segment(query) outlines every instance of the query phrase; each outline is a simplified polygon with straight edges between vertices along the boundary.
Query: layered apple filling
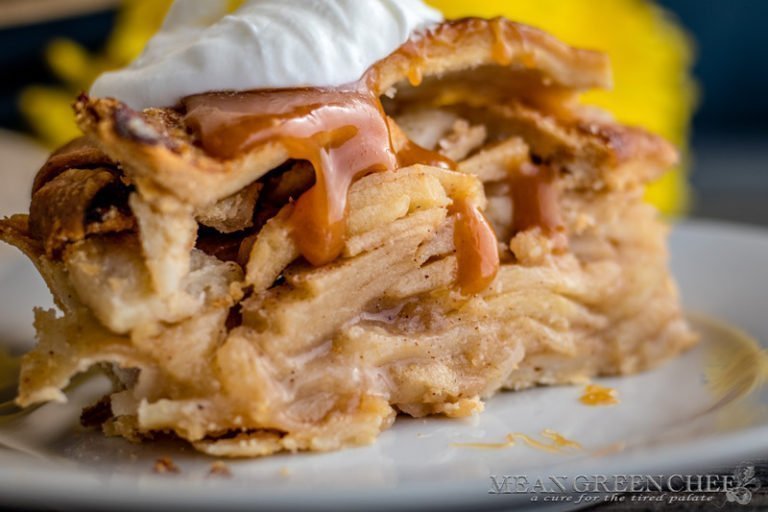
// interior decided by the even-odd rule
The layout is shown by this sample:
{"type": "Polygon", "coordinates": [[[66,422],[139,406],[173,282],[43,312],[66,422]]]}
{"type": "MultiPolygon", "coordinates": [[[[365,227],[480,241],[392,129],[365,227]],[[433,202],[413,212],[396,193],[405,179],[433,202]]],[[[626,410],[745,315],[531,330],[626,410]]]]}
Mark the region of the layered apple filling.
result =
{"type": "Polygon", "coordinates": [[[666,141],[639,129],[618,125],[608,114],[578,104],[580,91],[610,86],[609,65],[603,54],[570,48],[538,30],[505,20],[470,19],[439,24],[372,67],[359,83],[339,88],[216,92],[187,97],[177,107],[134,111],[117,100],[82,96],[74,106],[83,137],[54,152],[36,177],[29,214],[0,221],[0,238],[20,248],[37,266],[55,298],[57,309],[35,311],[38,345],[23,358],[18,403],[23,406],[65,398],[64,389],[74,375],[98,364],[112,377],[114,391],[88,414],[108,434],[139,441],[170,433],[215,456],[261,456],[281,451],[329,450],[372,441],[401,414],[461,417],[482,411],[483,401],[499,390],[584,382],[594,376],[628,374],[649,369],[692,345],[696,339],[684,321],[667,264],[666,227],[643,198],[644,187],[676,162],[676,152],[666,141]]]}

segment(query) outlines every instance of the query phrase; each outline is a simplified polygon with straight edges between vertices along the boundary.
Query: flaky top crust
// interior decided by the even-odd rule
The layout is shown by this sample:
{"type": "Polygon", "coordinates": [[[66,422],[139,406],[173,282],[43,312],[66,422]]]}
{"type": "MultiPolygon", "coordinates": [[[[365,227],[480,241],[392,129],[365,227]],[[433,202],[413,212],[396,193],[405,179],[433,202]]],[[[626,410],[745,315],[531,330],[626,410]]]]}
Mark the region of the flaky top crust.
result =
{"type": "MultiPolygon", "coordinates": [[[[131,179],[150,183],[163,189],[172,191],[183,200],[198,206],[211,204],[238,191],[288,159],[287,151],[278,143],[265,143],[232,160],[219,160],[206,155],[191,139],[178,112],[172,109],[149,109],[142,113],[135,112],[117,100],[82,96],[75,104],[76,118],[79,126],[107,155],[122,163],[131,179]]],[[[503,28],[495,37],[488,20],[464,19],[444,23],[406,44],[402,48],[373,66],[366,78],[375,93],[382,94],[396,87],[407,88],[407,79],[416,60],[424,79],[452,74],[460,81],[469,80],[476,67],[486,65],[509,71],[511,75],[546,84],[546,88],[573,91],[610,86],[610,70],[607,57],[597,52],[575,49],[536,29],[501,19],[496,22],[503,28]],[[509,50],[503,66],[494,55],[499,43],[509,50]]],[[[509,89],[505,80],[495,80],[498,90],[509,89]]]]}
{"type": "MultiPolygon", "coordinates": [[[[576,160],[589,163],[569,170],[579,187],[608,188],[651,181],[676,161],[676,151],[667,142],[640,129],[625,127],[571,108],[579,90],[611,87],[608,57],[598,52],[572,48],[542,31],[501,18],[491,21],[472,18],[445,22],[417,36],[371,68],[364,79],[375,94],[386,95],[396,110],[399,104],[427,105],[442,94],[440,102],[466,103],[484,110],[484,123],[498,123],[532,140],[532,150],[545,158],[565,162],[576,160]],[[482,78],[491,73],[493,79],[482,78]]],[[[265,142],[232,159],[215,158],[205,152],[186,124],[181,108],[159,108],[136,112],[116,99],[80,96],[74,106],[77,121],[85,136],[55,151],[39,172],[34,183],[30,225],[51,255],[67,241],[82,239],[86,234],[134,227],[117,209],[99,223],[87,222],[88,206],[105,187],[121,193],[121,186],[139,187],[145,196],[172,196],[201,212],[238,193],[289,159],[288,151],[279,141],[265,142]]]]}

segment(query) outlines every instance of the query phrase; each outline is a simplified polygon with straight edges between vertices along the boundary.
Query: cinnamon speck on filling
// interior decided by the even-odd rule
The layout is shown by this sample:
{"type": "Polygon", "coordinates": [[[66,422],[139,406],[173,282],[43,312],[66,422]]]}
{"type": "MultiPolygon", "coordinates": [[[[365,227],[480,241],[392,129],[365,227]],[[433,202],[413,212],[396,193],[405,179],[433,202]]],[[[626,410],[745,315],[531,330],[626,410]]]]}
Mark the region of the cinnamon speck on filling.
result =
{"type": "Polygon", "coordinates": [[[167,457],[162,457],[157,459],[153,467],[153,471],[158,474],[180,473],[180,470],[172,460],[171,458],[167,457]]]}

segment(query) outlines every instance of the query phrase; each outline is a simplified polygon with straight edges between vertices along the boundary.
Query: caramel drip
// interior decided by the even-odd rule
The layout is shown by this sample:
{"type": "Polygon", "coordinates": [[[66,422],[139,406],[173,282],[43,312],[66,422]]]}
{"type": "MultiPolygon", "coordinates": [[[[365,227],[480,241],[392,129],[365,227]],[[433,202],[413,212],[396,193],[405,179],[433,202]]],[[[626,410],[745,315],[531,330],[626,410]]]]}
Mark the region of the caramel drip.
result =
{"type": "Polygon", "coordinates": [[[540,435],[550,440],[550,442],[543,442],[523,433],[511,433],[507,435],[507,441],[513,443],[518,440],[533,448],[552,453],[562,453],[566,448],[580,449],[581,445],[574,441],[569,440],[556,432],[546,428],[540,435]]]}
{"type": "Polygon", "coordinates": [[[397,153],[397,159],[400,167],[407,167],[416,164],[422,164],[452,170],[457,170],[457,164],[452,160],[435,151],[429,150],[409,140],[407,140],[401,149],[397,153]]]}
{"type": "Polygon", "coordinates": [[[549,440],[546,442],[541,441],[531,436],[519,432],[507,434],[503,443],[484,443],[480,442],[458,443],[450,444],[455,447],[463,447],[481,449],[502,449],[516,446],[518,441],[522,442],[532,448],[551,453],[562,453],[569,449],[579,450],[583,447],[579,443],[566,438],[562,435],[550,429],[546,429],[541,432],[541,436],[549,440]]]}
{"type": "Polygon", "coordinates": [[[476,206],[464,199],[455,199],[450,211],[455,214],[454,242],[458,265],[457,283],[462,293],[469,295],[478,293],[488,287],[494,279],[499,269],[500,261],[498,251],[497,239],[493,230],[485,217],[476,206]]]}
{"type": "Polygon", "coordinates": [[[617,391],[614,389],[593,384],[591,384],[586,386],[583,394],[580,398],[580,400],[583,404],[592,406],[609,405],[614,405],[619,403],[617,391]]]}
{"type": "MultiPolygon", "coordinates": [[[[331,262],[341,253],[345,241],[347,197],[352,182],[366,173],[389,170],[418,163],[455,170],[456,162],[408,141],[396,156],[393,152],[388,124],[379,100],[366,88],[357,86],[344,89],[309,89],[237,93],[212,93],[185,98],[184,103],[187,109],[186,121],[199,137],[203,149],[211,156],[224,159],[233,159],[262,144],[281,143],[290,158],[309,161],[315,170],[315,185],[297,199],[289,218],[293,238],[302,256],[316,267],[331,262]]],[[[458,286],[464,294],[479,293],[492,282],[499,268],[498,246],[494,232],[481,212],[473,205],[464,200],[456,200],[453,207],[456,218],[454,238],[458,262],[458,286]]],[[[250,240],[241,247],[248,248],[250,240]]]]}
{"type": "Polygon", "coordinates": [[[545,429],[541,434],[542,436],[551,440],[551,444],[560,448],[569,448],[580,449],[582,448],[581,444],[575,441],[569,439],[565,437],[561,434],[551,429],[545,429]]]}
{"type": "Polygon", "coordinates": [[[414,87],[421,85],[423,78],[423,71],[424,61],[423,57],[419,56],[413,56],[411,59],[409,68],[407,73],[407,77],[410,84],[414,87]]]}
{"type": "Polygon", "coordinates": [[[198,133],[204,150],[212,156],[225,159],[234,158],[260,144],[280,142],[291,158],[310,161],[317,175],[315,185],[298,199],[289,220],[294,238],[301,254],[312,264],[318,266],[331,262],[340,254],[344,243],[347,194],[352,181],[366,173],[396,169],[396,161],[391,146],[387,123],[379,100],[370,92],[361,88],[344,89],[309,89],[249,92],[236,94],[216,93],[193,96],[185,99],[188,123],[198,133]]]}
{"type": "Polygon", "coordinates": [[[558,201],[558,193],[554,183],[556,175],[555,171],[547,166],[540,166],[530,163],[525,163],[520,168],[513,171],[511,175],[510,191],[514,209],[512,226],[515,233],[536,227],[540,227],[546,232],[551,234],[562,232],[564,228],[560,213],[558,201]]]}
{"type": "Polygon", "coordinates": [[[512,64],[515,56],[514,48],[510,41],[515,38],[522,49],[522,53],[519,57],[520,62],[525,66],[530,68],[535,66],[535,57],[532,51],[529,50],[529,45],[525,36],[516,25],[503,18],[494,18],[487,23],[493,38],[492,53],[492,58],[498,65],[505,66],[512,64]]]}
{"type": "Polygon", "coordinates": [[[489,22],[491,32],[493,37],[492,56],[494,61],[498,64],[504,66],[511,64],[513,57],[513,50],[506,38],[504,32],[504,18],[495,18],[489,22]]]}

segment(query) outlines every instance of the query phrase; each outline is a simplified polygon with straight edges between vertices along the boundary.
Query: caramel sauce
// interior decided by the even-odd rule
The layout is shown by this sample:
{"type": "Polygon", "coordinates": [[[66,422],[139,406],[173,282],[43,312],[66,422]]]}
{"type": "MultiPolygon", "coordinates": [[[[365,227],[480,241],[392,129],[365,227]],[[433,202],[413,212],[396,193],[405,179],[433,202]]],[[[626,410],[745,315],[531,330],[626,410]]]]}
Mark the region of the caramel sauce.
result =
{"type": "Polygon", "coordinates": [[[308,160],[315,167],[316,184],[298,199],[289,220],[293,230],[293,236],[301,254],[316,267],[333,261],[340,253],[344,245],[347,193],[352,181],[366,173],[396,169],[396,162],[384,113],[378,98],[363,87],[343,89],[303,89],[247,92],[235,94],[215,93],[193,96],[185,99],[188,123],[198,134],[204,150],[216,158],[231,159],[260,144],[279,141],[286,149],[292,159],[308,160]]]}
{"type": "Polygon", "coordinates": [[[578,450],[583,448],[579,443],[568,439],[560,434],[550,429],[546,429],[541,432],[541,436],[549,441],[541,441],[531,436],[521,433],[510,433],[505,438],[505,442],[499,443],[483,443],[479,442],[461,443],[451,443],[451,446],[481,449],[503,449],[516,446],[518,442],[522,442],[532,448],[551,453],[562,453],[570,449],[578,450]]]}
{"type": "Polygon", "coordinates": [[[580,443],[571,440],[566,438],[559,433],[551,429],[545,429],[541,435],[546,438],[550,439],[552,445],[562,448],[568,448],[581,449],[582,447],[580,443]]]}
{"type": "Polygon", "coordinates": [[[495,62],[503,66],[511,64],[513,57],[513,51],[511,46],[505,37],[504,30],[503,18],[495,18],[489,22],[490,28],[493,38],[492,56],[495,62]]]}
{"type": "Polygon", "coordinates": [[[407,73],[407,77],[410,84],[414,87],[421,85],[423,78],[423,73],[424,59],[419,56],[414,56],[411,60],[409,68],[407,73]]]}
{"type": "Polygon", "coordinates": [[[452,170],[457,170],[457,164],[452,160],[435,151],[429,150],[409,140],[408,140],[397,153],[397,159],[400,167],[407,167],[416,164],[422,164],[452,170]]]}
{"type": "Polygon", "coordinates": [[[617,391],[614,389],[593,384],[589,384],[585,388],[584,392],[580,398],[580,402],[586,405],[594,406],[609,405],[614,405],[619,403],[617,391]]]}
{"type": "Polygon", "coordinates": [[[500,264],[497,241],[494,231],[483,214],[477,207],[464,199],[456,199],[449,210],[455,215],[454,242],[458,264],[457,283],[462,293],[469,295],[478,293],[489,286],[498,272],[500,264]]]}
{"type": "MultiPolygon", "coordinates": [[[[236,158],[259,144],[278,142],[287,150],[290,158],[309,161],[315,169],[316,184],[298,198],[289,217],[293,237],[302,256],[313,265],[318,266],[331,262],[341,253],[345,241],[347,195],[352,182],[366,173],[391,170],[418,163],[455,170],[456,163],[436,152],[425,149],[410,141],[395,155],[392,148],[388,124],[379,100],[367,88],[356,86],[342,89],[309,89],[237,93],[213,93],[189,97],[183,101],[187,109],[186,119],[190,127],[198,134],[202,147],[209,155],[224,159],[236,158]]],[[[457,200],[452,207],[457,219],[454,237],[458,260],[458,287],[466,294],[478,293],[490,284],[498,271],[499,259],[496,239],[493,230],[477,207],[463,200],[457,200]]],[[[247,243],[241,246],[239,258],[244,259],[244,252],[251,244],[247,243]]]]}
{"type": "Polygon", "coordinates": [[[535,66],[535,57],[532,51],[529,50],[529,46],[525,34],[520,30],[519,26],[504,18],[495,18],[487,22],[493,38],[492,55],[493,60],[498,64],[502,66],[507,66],[513,63],[515,55],[514,48],[510,41],[515,39],[523,50],[519,58],[520,62],[525,66],[531,68],[535,66]]]}
{"type": "MultiPolygon", "coordinates": [[[[287,151],[290,158],[309,161],[315,169],[315,185],[298,198],[289,217],[293,237],[304,259],[317,266],[332,262],[342,251],[346,230],[347,193],[353,181],[370,172],[387,171],[418,163],[455,170],[455,162],[409,141],[394,155],[385,115],[378,97],[394,64],[415,88],[422,83],[425,66],[432,53],[449,51],[467,37],[488,33],[493,38],[492,59],[499,64],[507,66],[517,62],[529,67],[535,64],[534,54],[528,49],[526,28],[501,18],[492,20],[470,19],[444,23],[430,30],[426,37],[412,38],[386,59],[386,64],[374,65],[358,84],[336,89],[298,89],[248,92],[235,94],[213,93],[193,96],[184,100],[187,123],[197,134],[204,150],[212,156],[224,159],[234,158],[261,144],[280,143],[287,151]]],[[[483,214],[466,200],[458,198],[450,209],[456,220],[454,238],[458,262],[457,284],[464,294],[478,293],[492,282],[499,268],[498,241],[483,214]]],[[[515,207],[513,229],[521,231],[538,226],[551,233],[563,232],[552,169],[528,164],[510,174],[511,194],[515,207]]]]}
{"type": "Polygon", "coordinates": [[[530,447],[551,453],[560,453],[569,448],[581,449],[581,445],[573,441],[567,439],[561,435],[549,429],[545,429],[542,433],[542,437],[548,438],[551,442],[543,442],[525,434],[519,433],[511,433],[507,435],[507,441],[514,444],[517,441],[521,441],[530,447]]]}
{"type": "Polygon", "coordinates": [[[565,231],[559,208],[558,193],[554,183],[556,176],[555,170],[547,166],[540,166],[530,163],[525,163],[511,172],[510,183],[510,192],[513,205],[513,220],[512,227],[514,232],[524,231],[531,228],[540,227],[547,233],[552,234],[565,231]]]}
{"type": "MultiPolygon", "coordinates": [[[[224,159],[236,158],[261,143],[279,142],[288,152],[290,158],[309,161],[315,169],[315,185],[297,199],[289,218],[293,236],[302,256],[313,265],[319,266],[333,261],[341,252],[345,241],[347,193],[354,180],[369,172],[388,171],[418,163],[455,170],[456,163],[436,152],[425,149],[409,141],[394,155],[389,129],[380,101],[367,89],[358,85],[350,88],[332,89],[304,89],[285,91],[258,91],[234,94],[226,93],[212,93],[192,96],[183,100],[187,110],[186,121],[199,138],[203,148],[209,155],[224,159]]],[[[496,236],[482,213],[467,201],[456,200],[452,209],[457,218],[454,236],[459,269],[457,283],[463,294],[479,293],[492,282],[500,268],[496,236]]]]}

